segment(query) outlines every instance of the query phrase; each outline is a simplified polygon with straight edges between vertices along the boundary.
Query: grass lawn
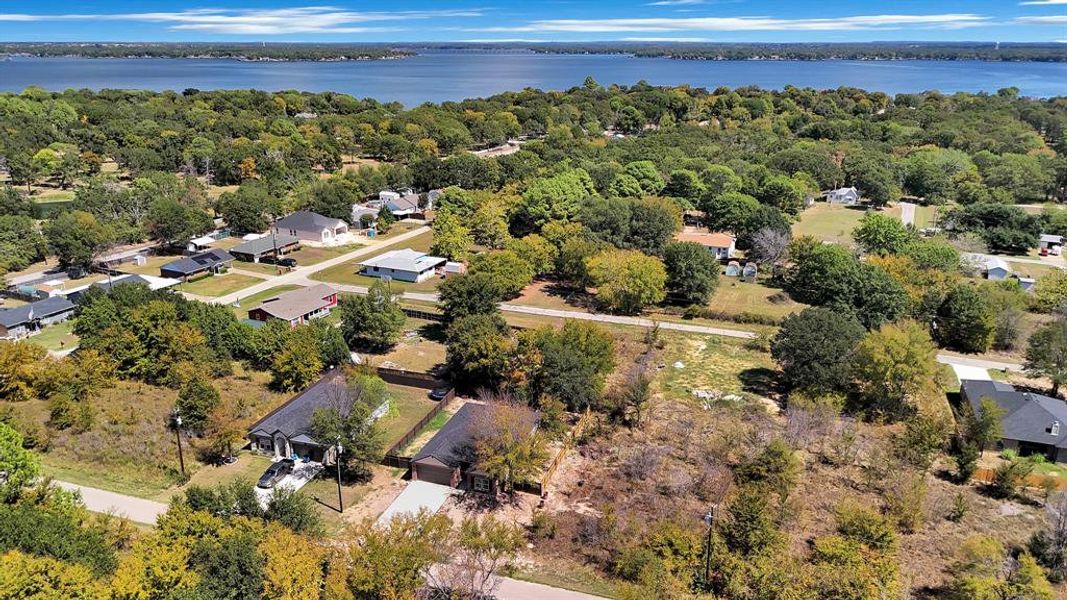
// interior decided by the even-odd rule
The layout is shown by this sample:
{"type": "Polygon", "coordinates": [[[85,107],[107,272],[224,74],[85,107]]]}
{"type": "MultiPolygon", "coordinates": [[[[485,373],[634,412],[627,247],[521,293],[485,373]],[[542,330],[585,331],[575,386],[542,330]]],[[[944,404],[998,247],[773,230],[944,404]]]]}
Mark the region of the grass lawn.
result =
{"type": "Polygon", "coordinates": [[[521,567],[507,570],[504,575],[515,579],[607,598],[615,598],[619,593],[619,587],[590,567],[566,561],[547,559],[538,556],[534,561],[523,561],[521,567]]]}
{"type": "Polygon", "coordinates": [[[851,233],[867,211],[864,207],[853,208],[825,203],[816,203],[802,213],[798,222],[793,225],[793,236],[808,235],[824,241],[831,241],[839,243],[850,243],[852,239],[851,233]]]}
{"type": "Polygon", "coordinates": [[[434,407],[438,403],[428,398],[428,390],[419,388],[389,384],[389,388],[392,395],[392,404],[388,412],[378,423],[384,432],[384,446],[388,448],[394,444],[434,407]]]}
{"type": "Polygon", "coordinates": [[[249,310],[259,305],[264,300],[275,296],[283,292],[300,288],[301,286],[293,284],[287,284],[274,287],[240,299],[240,307],[234,306],[234,311],[239,319],[243,319],[247,318],[249,310]]]}
{"type": "Polygon", "coordinates": [[[722,277],[709,305],[712,309],[731,315],[738,315],[742,313],[748,313],[771,316],[777,318],[782,318],[792,313],[801,311],[807,306],[794,301],[782,290],[766,286],[758,282],[741,281],[735,278],[722,277]]]}
{"type": "Polygon", "coordinates": [[[228,250],[240,244],[244,241],[241,237],[235,236],[231,236],[216,241],[210,244],[210,248],[228,250]]]}
{"type": "Polygon", "coordinates": [[[177,289],[184,292],[201,296],[221,296],[235,292],[263,281],[259,278],[233,273],[216,275],[193,282],[180,284],[177,289]]]}
{"type": "Polygon", "coordinates": [[[325,247],[319,247],[303,246],[298,250],[285,256],[296,259],[298,265],[303,266],[313,265],[363,247],[363,244],[348,244],[348,245],[325,247]]]}
{"type": "Polygon", "coordinates": [[[78,338],[73,332],[73,320],[68,320],[45,328],[39,333],[29,338],[29,341],[50,350],[61,350],[73,347],[78,344],[78,338]]]}
{"type": "MultiPolygon", "coordinates": [[[[359,274],[361,263],[389,251],[407,248],[428,253],[433,242],[431,230],[427,229],[423,234],[403,242],[394,244],[384,245],[377,252],[334,266],[311,275],[311,279],[319,281],[365,286],[369,287],[379,279],[365,276],[359,274]]],[[[434,278],[418,284],[402,282],[395,280],[391,281],[394,292],[416,291],[433,291],[440,279],[434,278]]]]}
{"type": "Polygon", "coordinates": [[[190,486],[213,487],[239,479],[256,482],[272,462],[268,457],[250,452],[240,452],[236,463],[218,466],[208,465],[202,466],[192,474],[188,483],[180,488],[175,486],[162,492],[156,499],[160,501],[167,501],[182,492],[190,486]]]}
{"type": "Polygon", "coordinates": [[[426,372],[443,363],[445,359],[444,333],[442,324],[409,318],[405,325],[405,332],[410,332],[415,335],[403,337],[400,342],[389,351],[384,353],[362,353],[370,359],[372,364],[380,366],[387,362],[392,363],[395,367],[411,371],[426,372]]]}
{"type": "Polygon", "coordinates": [[[1008,259],[1007,261],[1013,273],[1022,277],[1040,278],[1046,275],[1061,270],[1053,265],[1041,265],[1029,263],[1015,262],[1008,259]]]}
{"type": "MultiPolygon", "coordinates": [[[[336,472],[328,467],[319,476],[305,485],[299,492],[315,500],[318,511],[324,522],[327,535],[334,535],[340,532],[347,524],[337,510],[337,495],[336,472]]],[[[346,484],[341,486],[341,493],[346,511],[360,502],[370,489],[371,485],[352,485],[346,484]]]]}
{"type": "Polygon", "coordinates": [[[422,227],[426,227],[427,231],[430,229],[423,224],[416,222],[397,222],[399,223],[394,223],[387,233],[380,234],[374,239],[381,240],[387,240],[412,230],[422,227]]]}
{"type": "Polygon", "coordinates": [[[667,345],[663,355],[664,368],[659,379],[659,387],[669,399],[696,401],[693,390],[704,390],[738,394],[748,392],[760,395],[767,395],[774,373],[775,365],[769,354],[746,348],[742,340],[666,332],[662,336],[667,345]],[[674,366],[680,362],[681,368],[674,366]]]}
{"type": "Polygon", "coordinates": [[[181,258],[180,256],[172,255],[166,256],[147,256],[145,264],[139,265],[133,262],[128,262],[121,264],[118,268],[121,272],[160,277],[160,267],[181,258]]]}
{"type": "Polygon", "coordinates": [[[268,277],[276,276],[287,271],[288,269],[271,264],[265,263],[258,263],[239,261],[235,261],[232,265],[233,269],[258,273],[268,277]]]}

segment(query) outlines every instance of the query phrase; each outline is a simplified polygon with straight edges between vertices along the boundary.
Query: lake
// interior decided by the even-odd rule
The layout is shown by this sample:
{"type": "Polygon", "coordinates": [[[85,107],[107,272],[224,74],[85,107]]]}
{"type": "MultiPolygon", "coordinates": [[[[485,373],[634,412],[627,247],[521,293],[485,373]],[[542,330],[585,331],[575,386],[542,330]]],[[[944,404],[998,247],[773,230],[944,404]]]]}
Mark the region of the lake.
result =
{"type": "Polygon", "coordinates": [[[133,59],[15,58],[0,61],[0,91],[19,91],[33,84],[53,91],[69,88],[111,88],[165,90],[202,89],[240,89],[334,91],[412,106],[425,102],[454,101],[528,87],[559,90],[579,85],[590,75],[603,84],[631,84],[644,80],[655,85],[689,84],[700,87],[755,85],[773,90],[789,85],[822,89],[850,86],[894,94],[929,90],[977,92],[1015,86],[1025,95],[1047,97],[1067,94],[1067,63],[952,61],[696,61],[610,55],[562,55],[522,52],[434,51],[399,60],[332,62],[250,62],[204,59],[133,59]]]}

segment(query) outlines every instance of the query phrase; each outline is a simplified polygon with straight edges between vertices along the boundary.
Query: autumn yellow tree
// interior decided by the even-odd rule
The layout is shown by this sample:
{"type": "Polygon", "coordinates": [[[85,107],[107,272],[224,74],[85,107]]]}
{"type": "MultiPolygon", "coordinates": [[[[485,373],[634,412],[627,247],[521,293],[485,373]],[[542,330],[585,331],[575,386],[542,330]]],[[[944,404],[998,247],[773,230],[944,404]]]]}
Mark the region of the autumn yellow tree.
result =
{"type": "Polygon", "coordinates": [[[275,600],[312,600],[317,598],[323,583],[322,566],[323,550],[305,537],[301,536],[282,526],[274,524],[268,527],[263,540],[258,547],[265,561],[263,577],[263,597],[275,600]]]}
{"type": "Polygon", "coordinates": [[[0,597],[5,598],[31,600],[104,600],[107,596],[106,591],[100,583],[94,580],[91,571],[84,566],[46,558],[31,557],[16,551],[11,551],[0,556],[0,597]]]}

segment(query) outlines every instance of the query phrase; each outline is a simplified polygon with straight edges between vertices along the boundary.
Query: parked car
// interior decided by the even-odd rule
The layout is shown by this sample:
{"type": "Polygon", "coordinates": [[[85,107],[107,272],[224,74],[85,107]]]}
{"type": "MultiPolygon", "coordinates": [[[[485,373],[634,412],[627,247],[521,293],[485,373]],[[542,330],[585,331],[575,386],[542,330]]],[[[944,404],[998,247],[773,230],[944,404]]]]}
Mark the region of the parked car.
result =
{"type": "Polygon", "coordinates": [[[430,399],[436,401],[440,401],[444,399],[448,394],[451,390],[451,388],[446,386],[435,388],[429,392],[430,399]]]}
{"type": "Polygon", "coordinates": [[[291,474],[295,466],[295,461],[291,459],[283,459],[274,463],[268,467],[259,480],[257,484],[258,488],[268,489],[272,488],[287,475],[291,474]]]}
{"type": "Polygon", "coordinates": [[[289,257],[286,257],[278,259],[277,264],[280,266],[288,268],[295,268],[297,265],[297,259],[289,257]]]}

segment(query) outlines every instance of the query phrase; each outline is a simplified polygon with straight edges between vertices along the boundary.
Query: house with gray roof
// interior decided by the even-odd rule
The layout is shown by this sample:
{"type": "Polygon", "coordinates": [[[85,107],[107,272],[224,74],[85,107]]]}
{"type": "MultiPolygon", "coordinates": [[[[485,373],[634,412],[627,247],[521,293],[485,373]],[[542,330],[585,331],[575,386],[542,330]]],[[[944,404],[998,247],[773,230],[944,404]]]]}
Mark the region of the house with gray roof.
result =
{"type": "Polygon", "coordinates": [[[420,200],[419,195],[410,189],[405,189],[398,191],[394,191],[386,190],[379,193],[379,201],[395,216],[399,218],[403,218],[420,213],[419,202],[420,200]]]}
{"type": "Polygon", "coordinates": [[[215,249],[179,259],[165,264],[160,267],[161,277],[176,279],[184,281],[201,274],[213,274],[225,271],[235,259],[227,250],[215,249]]]}
{"type": "Polygon", "coordinates": [[[293,213],[277,221],[274,228],[277,233],[290,235],[304,241],[328,244],[335,242],[336,238],[347,233],[349,228],[345,221],[324,216],[310,211],[302,210],[293,213]]]}
{"type": "Polygon", "coordinates": [[[67,320],[74,312],[75,306],[70,300],[61,296],[54,296],[13,308],[0,310],[0,338],[9,340],[18,339],[31,335],[50,325],[67,320]]]}
{"type": "Polygon", "coordinates": [[[329,315],[331,311],[337,304],[337,291],[324,283],[312,286],[288,291],[267,299],[257,306],[251,309],[248,314],[249,319],[262,322],[273,320],[284,320],[293,327],[329,315]]]}
{"type": "Polygon", "coordinates": [[[1041,454],[1051,461],[1067,463],[1067,403],[1059,399],[1016,389],[1010,384],[987,380],[962,380],[961,385],[961,395],[976,414],[981,410],[982,400],[987,399],[993,401],[1004,413],[1001,419],[1002,439],[997,443],[998,449],[1014,449],[1022,456],[1041,454]]]}
{"type": "Polygon", "coordinates": [[[439,268],[444,268],[449,261],[445,258],[433,256],[421,251],[406,248],[399,250],[389,251],[369,259],[361,263],[361,274],[371,277],[388,278],[406,282],[416,283],[424,281],[433,277],[437,274],[439,268]]]}
{"type": "Polygon", "coordinates": [[[228,250],[236,259],[247,262],[259,263],[262,258],[281,256],[298,248],[301,240],[291,235],[278,233],[273,235],[268,234],[264,236],[245,241],[228,250]]]}
{"type": "Polygon", "coordinates": [[[117,287],[123,285],[137,284],[142,285],[153,291],[172,287],[180,283],[177,279],[157,277],[148,275],[134,274],[124,274],[100,281],[62,292],[71,302],[78,302],[83,295],[90,289],[96,288],[108,292],[117,287]]]}

